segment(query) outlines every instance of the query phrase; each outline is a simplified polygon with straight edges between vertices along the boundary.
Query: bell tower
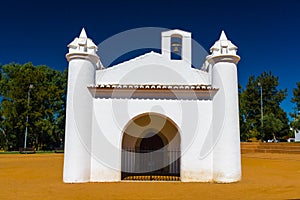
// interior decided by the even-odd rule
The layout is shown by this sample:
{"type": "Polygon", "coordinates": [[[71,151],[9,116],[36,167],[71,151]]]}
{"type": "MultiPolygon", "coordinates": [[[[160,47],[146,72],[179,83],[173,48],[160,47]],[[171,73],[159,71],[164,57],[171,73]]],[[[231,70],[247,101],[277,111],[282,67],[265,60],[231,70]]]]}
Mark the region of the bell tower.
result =
{"type": "Polygon", "coordinates": [[[167,59],[172,60],[170,61],[175,61],[187,67],[191,67],[192,58],[191,39],[191,33],[176,29],[174,30],[173,30],[162,32],[161,37],[162,35],[161,44],[162,56],[167,59]]]}
{"type": "Polygon", "coordinates": [[[215,144],[213,151],[213,180],[217,182],[222,182],[226,183],[239,181],[241,178],[240,144],[239,114],[237,68],[237,64],[241,58],[236,53],[238,48],[229,40],[227,38],[223,30],[220,37],[210,49],[211,53],[207,58],[207,60],[212,66],[211,78],[212,82],[212,87],[220,89],[213,98],[213,140],[215,144]]]}

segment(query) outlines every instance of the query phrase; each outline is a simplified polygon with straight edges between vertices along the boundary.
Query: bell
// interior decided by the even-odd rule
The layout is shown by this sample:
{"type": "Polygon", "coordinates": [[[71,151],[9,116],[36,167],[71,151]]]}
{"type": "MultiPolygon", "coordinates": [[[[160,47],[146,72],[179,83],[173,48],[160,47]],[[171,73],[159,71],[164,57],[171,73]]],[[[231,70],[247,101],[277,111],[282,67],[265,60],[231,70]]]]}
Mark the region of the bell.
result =
{"type": "Polygon", "coordinates": [[[179,48],[181,45],[179,43],[175,42],[173,43],[172,44],[174,54],[175,53],[179,53],[179,48]]]}

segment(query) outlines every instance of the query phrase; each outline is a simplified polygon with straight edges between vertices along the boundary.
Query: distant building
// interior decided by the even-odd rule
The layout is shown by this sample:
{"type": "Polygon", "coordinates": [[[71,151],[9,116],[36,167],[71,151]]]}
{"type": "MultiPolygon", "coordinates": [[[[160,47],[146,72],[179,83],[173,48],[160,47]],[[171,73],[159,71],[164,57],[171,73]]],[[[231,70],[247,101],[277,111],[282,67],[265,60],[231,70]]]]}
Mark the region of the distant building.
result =
{"type": "Polygon", "coordinates": [[[239,126],[237,69],[236,65],[241,58],[236,54],[237,47],[228,40],[224,32],[211,48],[211,54],[207,58],[201,69],[196,69],[191,67],[192,52],[191,33],[179,30],[172,30],[161,33],[161,53],[150,52],[131,60],[106,68],[102,65],[99,57],[96,53],[97,47],[83,29],[79,37],[69,44],[69,52],[66,56],[69,62],[65,143],[64,172],[63,179],[65,183],[86,182],[102,182],[126,180],[129,176],[173,176],[184,182],[235,182],[241,179],[240,141],[239,126]]]}
{"type": "Polygon", "coordinates": [[[295,130],[295,142],[300,142],[300,131],[299,130],[295,130]]]}

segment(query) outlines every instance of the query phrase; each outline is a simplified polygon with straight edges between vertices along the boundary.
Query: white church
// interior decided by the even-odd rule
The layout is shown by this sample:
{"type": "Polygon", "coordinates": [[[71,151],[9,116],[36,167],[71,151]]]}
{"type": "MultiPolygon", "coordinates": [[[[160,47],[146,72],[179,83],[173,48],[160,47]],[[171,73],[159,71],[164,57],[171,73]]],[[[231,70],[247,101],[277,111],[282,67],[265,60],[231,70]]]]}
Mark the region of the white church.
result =
{"type": "Polygon", "coordinates": [[[97,54],[97,47],[83,29],[79,37],[75,38],[68,46],[69,50],[66,57],[69,62],[65,137],[65,149],[63,179],[65,183],[96,182],[114,182],[130,180],[173,180],[185,182],[208,182],[229,183],[239,181],[241,176],[240,142],[238,100],[237,62],[241,59],[236,53],[238,48],[228,39],[223,31],[220,37],[210,49],[210,53],[200,69],[192,68],[192,42],[191,33],[176,29],[167,31],[161,33],[161,53],[151,52],[110,67],[103,66],[100,58],[97,54]]]}

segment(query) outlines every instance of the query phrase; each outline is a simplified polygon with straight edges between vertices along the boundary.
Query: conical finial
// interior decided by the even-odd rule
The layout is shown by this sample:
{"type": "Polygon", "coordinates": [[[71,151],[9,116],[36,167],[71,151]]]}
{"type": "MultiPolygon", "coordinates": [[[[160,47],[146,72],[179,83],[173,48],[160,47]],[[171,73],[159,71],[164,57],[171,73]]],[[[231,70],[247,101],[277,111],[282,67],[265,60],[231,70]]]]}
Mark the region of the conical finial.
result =
{"type": "Polygon", "coordinates": [[[97,52],[97,47],[89,37],[88,39],[86,32],[84,28],[83,27],[80,34],[79,37],[77,37],[68,45],[69,49],[69,53],[67,54],[66,55],[68,61],[69,61],[76,58],[85,59],[91,60],[97,67],[98,68],[103,68],[103,65],[102,67],[101,62],[96,52],[97,52]]]}
{"type": "Polygon", "coordinates": [[[82,38],[87,38],[87,36],[86,32],[84,28],[82,28],[81,32],[79,37],[82,38]]]}
{"type": "Polygon", "coordinates": [[[211,55],[210,54],[207,58],[207,60],[209,63],[213,63],[220,62],[226,60],[226,62],[234,62],[236,65],[240,59],[240,57],[236,54],[237,50],[237,48],[231,41],[227,39],[225,32],[222,30],[220,37],[210,49],[211,55]]]}
{"type": "Polygon", "coordinates": [[[222,30],[219,40],[228,40],[224,31],[225,30],[222,30]]]}

